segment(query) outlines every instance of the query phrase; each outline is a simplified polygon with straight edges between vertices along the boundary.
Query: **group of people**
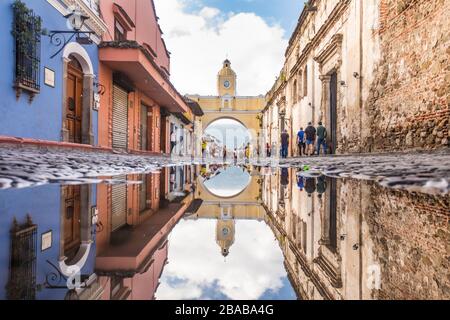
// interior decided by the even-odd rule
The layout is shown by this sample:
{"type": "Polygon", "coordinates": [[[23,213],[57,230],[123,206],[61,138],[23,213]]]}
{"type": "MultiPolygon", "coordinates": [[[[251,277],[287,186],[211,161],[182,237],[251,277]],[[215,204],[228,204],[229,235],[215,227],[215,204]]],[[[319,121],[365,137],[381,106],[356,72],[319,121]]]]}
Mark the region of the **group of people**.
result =
{"type": "Polygon", "coordinates": [[[297,186],[300,191],[301,191],[305,190],[308,195],[308,197],[312,197],[313,194],[317,192],[319,199],[321,199],[327,188],[327,184],[326,177],[322,175],[316,178],[305,178],[299,175],[297,177],[297,186]]]}
{"type": "Polygon", "coordinates": [[[322,122],[319,122],[317,129],[312,124],[312,122],[309,122],[307,127],[304,131],[302,127],[298,132],[297,137],[298,155],[301,156],[307,155],[310,156],[315,154],[320,155],[321,146],[323,149],[323,154],[327,154],[327,145],[326,141],[328,136],[327,129],[324,127],[322,122]]]}
{"type": "MultiPolygon", "coordinates": [[[[306,129],[300,128],[297,134],[297,138],[298,156],[311,156],[315,154],[320,155],[321,148],[323,150],[323,154],[327,154],[327,145],[326,141],[328,136],[327,130],[321,121],[316,129],[310,121],[306,129]]],[[[286,129],[281,134],[281,158],[288,158],[289,142],[290,137],[286,129]]],[[[270,147],[267,143],[267,156],[270,157],[271,153],[270,147]]]]}

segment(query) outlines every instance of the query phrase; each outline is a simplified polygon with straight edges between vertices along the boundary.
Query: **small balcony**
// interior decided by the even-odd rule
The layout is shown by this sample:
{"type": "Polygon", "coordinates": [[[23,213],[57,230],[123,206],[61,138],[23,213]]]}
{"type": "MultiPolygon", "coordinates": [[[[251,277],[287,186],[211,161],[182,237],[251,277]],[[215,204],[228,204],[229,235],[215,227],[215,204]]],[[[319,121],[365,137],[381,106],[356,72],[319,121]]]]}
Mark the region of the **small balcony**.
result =
{"type": "Polygon", "coordinates": [[[132,83],[130,84],[148,96],[161,106],[166,108],[171,112],[179,112],[183,113],[188,111],[188,105],[169,80],[167,75],[162,68],[158,66],[152,55],[146,48],[135,41],[113,41],[100,43],[99,56],[100,61],[116,72],[124,74],[132,83]]]}

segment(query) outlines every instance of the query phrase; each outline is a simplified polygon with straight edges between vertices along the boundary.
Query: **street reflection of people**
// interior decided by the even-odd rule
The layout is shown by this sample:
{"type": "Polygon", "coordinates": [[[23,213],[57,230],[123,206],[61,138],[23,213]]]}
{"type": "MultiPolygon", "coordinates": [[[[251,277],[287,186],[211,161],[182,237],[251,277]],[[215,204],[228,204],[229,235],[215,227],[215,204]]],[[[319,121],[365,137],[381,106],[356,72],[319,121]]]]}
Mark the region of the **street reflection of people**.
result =
{"type": "Polygon", "coordinates": [[[207,169],[206,165],[202,165],[200,171],[200,175],[204,178],[206,178],[207,174],[207,169]]]}
{"type": "Polygon", "coordinates": [[[288,168],[282,168],[281,171],[281,177],[280,182],[282,186],[287,186],[289,183],[289,175],[288,168]]]}
{"type": "Polygon", "coordinates": [[[327,187],[326,177],[322,175],[323,176],[319,176],[317,180],[317,187],[316,187],[319,199],[321,199],[323,195],[326,191],[327,187]]]}
{"type": "Polygon", "coordinates": [[[307,192],[309,197],[312,197],[312,195],[316,190],[316,179],[314,178],[306,178],[305,185],[305,191],[307,192]]]}
{"type": "Polygon", "coordinates": [[[202,158],[205,159],[206,157],[207,142],[204,138],[202,141],[202,158]]]}
{"type": "Polygon", "coordinates": [[[271,147],[269,143],[267,141],[266,146],[266,155],[269,159],[270,158],[272,153],[271,151],[271,147]]]}
{"type": "Polygon", "coordinates": [[[172,130],[170,137],[171,149],[171,153],[175,152],[174,151],[174,149],[177,143],[176,142],[176,138],[177,138],[175,130],[173,132],[172,130]]]}
{"type": "Polygon", "coordinates": [[[245,157],[246,163],[248,163],[250,158],[250,143],[246,143],[248,144],[245,147],[245,157]]]}
{"type": "Polygon", "coordinates": [[[297,185],[299,190],[302,191],[303,191],[304,187],[304,180],[302,176],[298,175],[297,178],[297,185]]]}

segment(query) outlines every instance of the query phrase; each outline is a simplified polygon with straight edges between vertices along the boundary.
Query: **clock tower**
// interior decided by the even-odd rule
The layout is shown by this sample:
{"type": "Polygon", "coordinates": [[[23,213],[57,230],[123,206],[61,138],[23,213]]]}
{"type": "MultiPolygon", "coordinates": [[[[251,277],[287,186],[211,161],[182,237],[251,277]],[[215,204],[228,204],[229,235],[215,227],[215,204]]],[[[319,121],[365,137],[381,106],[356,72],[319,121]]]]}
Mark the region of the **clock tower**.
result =
{"type": "Polygon", "coordinates": [[[236,82],[237,78],[236,74],[231,68],[231,63],[227,58],[223,63],[223,68],[219,71],[218,78],[218,93],[220,97],[227,96],[225,95],[235,97],[236,95],[236,82]]]}

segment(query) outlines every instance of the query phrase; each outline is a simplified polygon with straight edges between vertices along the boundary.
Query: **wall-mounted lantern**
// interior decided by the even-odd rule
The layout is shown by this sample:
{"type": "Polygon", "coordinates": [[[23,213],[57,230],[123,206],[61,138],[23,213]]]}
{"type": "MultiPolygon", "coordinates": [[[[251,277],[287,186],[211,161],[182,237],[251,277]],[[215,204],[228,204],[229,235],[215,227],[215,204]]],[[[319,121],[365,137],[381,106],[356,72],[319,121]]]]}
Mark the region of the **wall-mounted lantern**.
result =
{"type": "Polygon", "coordinates": [[[70,23],[74,31],[50,31],[49,35],[51,43],[60,48],[57,52],[50,57],[53,58],[61,52],[69,42],[70,42],[75,38],[78,43],[82,45],[89,45],[93,43],[93,42],[90,36],[95,33],[91,31],[81,31],[89,17],[83,14],[79,8],[74,8],[72,12],[64,16],[70,23]]]}

